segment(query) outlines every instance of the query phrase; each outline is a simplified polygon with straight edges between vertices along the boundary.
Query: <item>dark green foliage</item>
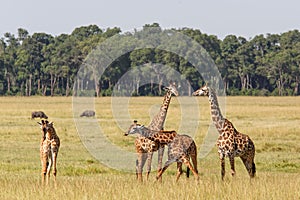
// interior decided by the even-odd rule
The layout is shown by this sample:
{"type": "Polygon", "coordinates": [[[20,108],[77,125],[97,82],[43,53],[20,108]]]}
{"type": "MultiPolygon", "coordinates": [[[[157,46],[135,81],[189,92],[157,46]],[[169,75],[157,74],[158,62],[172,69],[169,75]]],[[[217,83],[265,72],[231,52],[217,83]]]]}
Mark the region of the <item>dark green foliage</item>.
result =
{"type": "MultiPolygon", "coordinates": [[[[122,33],[120,29],[116,27],[103,30],[96,25],[83,26],[75,29],[71,34],[63,34],[55,36],[44,33],[35,33],[31,36],[25,29],[19,28],[17,38],[10,33],[6,33],[0,40],[0,95],[20,95],[25,96],[38,95],[49,96],[72,95],[72,88],[79,68],[89,53],[108,38],[118,35],[134,35],[139,37],[143,34],[152,34],[163,32],[158,23],[144,25],[143,32],[137,30],[133,33],[122,33]]],[[[274,95],[278,96],[291,95],[300,95],[300,34],[298,30],[294,30],[279,34],[258,35],[249,40],[235,35],[228,35],[222,41],[213,35],[208,35],[198,30],[187,28],[175,30],[190,37],[204,47],[216,64],[220,72],[228,95],[242,95],[265,96],[274,95]]],[[[161,65],[168,66],[180,73],[182,77],[188,80],[192,88],[196,89],[204,83],[201,76],[191,63],[176,54],[158,49],[145,48],[133,51],[122,56],[113,62],[105,71],[97,84],[96,96],[110,96],[123,75],[130,70],[137,72],[146,77],[152,69],[158,71],[161,65]],[[144,65],[152,66],[143,71],[138,67],[144,65]]],[[[136,96],[145,95],[161,95],[162,85],[139,85],[139,80],[133,78],[132,83],[125,83],[132,85],[136,88],[131,94],[136,96]]],[[[170,78],[174,75],[165,71],[153,78],[158,82],[170,78]]],[[[180,95],[189,95],[191,91],[187,91],[180,95]]],[[[124,93],[124,89],[117,90],[120,94],[124,93]]]]}

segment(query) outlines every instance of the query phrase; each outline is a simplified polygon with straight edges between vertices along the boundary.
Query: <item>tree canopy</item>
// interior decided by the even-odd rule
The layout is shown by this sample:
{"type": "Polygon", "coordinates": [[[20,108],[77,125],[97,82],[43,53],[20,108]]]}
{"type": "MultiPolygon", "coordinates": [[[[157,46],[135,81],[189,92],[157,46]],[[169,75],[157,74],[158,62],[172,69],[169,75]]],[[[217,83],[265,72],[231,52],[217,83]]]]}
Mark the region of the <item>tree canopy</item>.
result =
{"type": "MultiPolygon", "coordinates": [[[[78,70],[91,51],[108,38],[117,35],[133,35],[137,37],[144,33],[140,30],[124,34],[119,27],[102,29],[95,25],[77,27],[71,34],[63,34],[56,36],[45,33],[34,33],[30,35],[27,30],[19,27],[17,36],[7,32],[0,39],[0,95],[19,95],[23,96],[40,95],[46,96],[63,95],[68,96],[72,94],[72,89],[78,70]]],[[[198,43],[206,50],[217,66],[222,78],[227,94],[232,95],[299,95],[300,71],[300,30],[293,30],[279,34],[258,35],[253,38],[249,39],[240,36],[228,35],[224,39],[220,39],[213,35],[206,34],[197,29],[187,28],[173,29],[191,38],[198,43]]],[[[203,84],[203,80],[193,65],[183,58],[171,52],[154,48],[144,48],[132,51],[123,55],[112,63],[105,71],[96,86],[96,96],[102,96],[111,95],[111,91],[123,74],[130,70],[142,70],[137,66],[150,65],[146,70],[140,72],[146,77],[150,70],[156,71],[158,82],[164,78],[170,79],[173,74],[169,71],[158,73],[162,65],[166,65],[183,75],[195,90],[203,84]]],[[[132,78],[131,83],[136,86],[136,91],[132,91],[134,95],[160,95],[162,85],[150,84],[139,89],[140,80],[132,78]]],[[[144,31],[151,27],[156,27],[148,31],[165,31],[157,23],[147,24],[143,27],[144,31]]],[[[129,45],[124,43],[119,45],[129,45]]]]}

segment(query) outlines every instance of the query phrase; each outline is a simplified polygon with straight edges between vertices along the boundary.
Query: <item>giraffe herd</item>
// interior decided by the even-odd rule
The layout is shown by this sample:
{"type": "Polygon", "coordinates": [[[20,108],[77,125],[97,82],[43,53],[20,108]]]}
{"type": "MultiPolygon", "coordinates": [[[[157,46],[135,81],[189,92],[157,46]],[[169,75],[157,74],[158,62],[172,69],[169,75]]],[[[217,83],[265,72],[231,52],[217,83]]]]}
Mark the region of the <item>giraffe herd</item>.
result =
{"type": "MultiPolygon", "coordinates": [[[[138,124],[136,120],[134,122],[129,128],[125,135],[134,134],[138,134],[138,138],[145,138],[139,141],[139,146],[149,148],[144,148],[144,154],[151,152],[151,157],[147,159],[151,161],[153,152],[160,148],[163,149],[164,145],[168,145],[168,159],[162,169],[161,167],[161,160],[163,153],[159,155],[158,172],[157,179],[160,179],[165,170],[174,162],[177,162],[177,181],[182,173],[182,162],[187,166],[187,176],[190,169],[192,171],[198,181],[199,177],[197,167],[197,150],[196,145],[192,138],[186,135],[177,134],[176,131],[165,131],[161,129],[166,118],[167,111],[170,101],[170,94],[167,93],[164,98],[164,101],[158,114],[152,121],[155,119],[161,122],[160,126],[153,126],[145,127],[138,124]],[[160,115],[161,110],[166,107],[164,114],[160,115]],[[190,157],[192,159],[193,167],[190,162],[190,157]],[[167,98],[169,94],[169,101],[165,101],[167,98]]],[[[255,147],[253,142],[248,135],[243,134],[236,130],[232,123],[223,117],[218,104],[217,96],[214,90],[208,86],[204,86],[194,92],[192,96],[207,96],[211,105],[211,118],[219,133],[216,145],[217,145],[221,166],[221,177],[224,181],[225,171],[225,157],[228,157],[230,162],[232,176],[235,176],[235,168],[234,157],[240,157],[248,172],[250,177],[253,178],[256,172],[256,167],[254,162],[255,152],[255,147]]],[[[142,180],[141,178],[142,169],[143,165],[140,164],[138,180],[142,180]]],[[[148,178],[150,171],[149,169],[147,172],[147,178],[148,178]]],[[[138,164],[140,161],[140,153],[137,162],[138,164]]]]}
{"type": "MultiPolygon", "coordinates": [[[[190,169],[197,180],[199,180],[199,176],[197,166],[197,147],[195,142],[190,136],[183,134],[178,134],[175,130],[167,131],[163,129],[172,96],[178,96],[177,86],[173,83],[166,87],[163,102],[158,113],[152,119],[148,127],[138,124],[136,120],[128,129],[124,136],[132,134],[137,134],[135,141],[135,146],[137,154],[136,167],[136,176],[138,181],[143,181],[142,175],[144,166],[147,160],[147,166],[146,179],[148,180],[151,169],[152,156],[155,151],[158,151],[158,167],[156,179],[160,181],[163,173],[172,163],[177,162],[177,169],[176,182],[183,172],[182,168],[182,164],[186,164],[187,169],[186,173],[188,178],[190,169]],[[163,167],[162,163],[165,146],[168,146],[168,157],[163,167]]],[[[235,176],[235,168],[234,157],[240,157],[251,178],[255,177],[256,169],[254,161],[255,151],[255,147],[253,142],[249,136],[237,131],[230,121],[223,117],[218,103],[217,96],[214,90],[208,86],[204,86],[194,92],[192,96],[207,96],[210,103],[211,117],[214,124],[219,134],[216,144],[218,149],[221,167],[221,179],[224,180],[225,172],[225,157],[229,158],[232,176],[235,176]]],[[[51,168],[53,167],[53,175],[55,181],[57,171],[56,167],[57,161],[57,157],[60,145],[60,140],[56,133],[53,123],[46,120],[42,120],[38,123],[41,129],[42,135],[40,146],[40,156],[42,168],[42,183],[49,181],[51,168]]]]}

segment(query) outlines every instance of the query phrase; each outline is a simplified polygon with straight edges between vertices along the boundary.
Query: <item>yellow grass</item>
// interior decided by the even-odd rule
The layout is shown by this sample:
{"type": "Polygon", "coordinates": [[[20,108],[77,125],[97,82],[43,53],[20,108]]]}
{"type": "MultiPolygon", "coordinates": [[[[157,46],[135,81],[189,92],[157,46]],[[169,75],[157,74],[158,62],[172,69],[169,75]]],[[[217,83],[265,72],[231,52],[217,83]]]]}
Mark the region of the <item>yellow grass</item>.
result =
{"type": "MultiPolygon", "coordinates": [[[[256,157],[257,175],[251,182],[245,169],[240,160],[236,157],[236,177],[232,178],[229,172],[228,160],[226,160],[226,175],[224,183],[220,179],[220,169],[218,157],[215,146],[206,157],[198,159],[198,169],[200,173],[200,182],[196,183],[192,176],[187,180],[183,175],[178,183],[174,183],[176,168],[174,163],[164,174],[162,183],[155,183],[155,167],[150,175],[150,180],[141,184],[136,183],[134,171],[135,164],[132,162],[132,172],[126,172],[109,168],[92,157],[81,142],[74,123],[72,109],[72,98],[58,97],[0,97],[0,104],[0,199],[135,199],[277,199],[299,199],[300,171],[300,128],[300,97],[226,97],[226,116],[235,126],[239,131],[249,135],[256,145],[256,157]],[[35,110],[43,110],[49,116],[49,120],[54,121],[57,132],[61,140],[61,147],[58,158],[58,174],[56,186],[51,180],[48,186],[41,186],[40,175],[39,144],[41,133],[36,122],[40,119],[30,120],[30,113],[35,110]]],[[[112,102],[110,97],[95,99],[96,119],[109,140],[126,151],[134,152],[134,137],[124,137],[123,133],[126,129],[123,125],[135,119],[146,125],[150,122],[151,116],[157,112],[163,97],[136,97],[128,99],[128,109],[131,119],[123,119],[121,115],[113,116],[113,110],[119,107],[112,102]],[[123,123],[119,124],[120,119],[123,123]]],[[[210,120],[209,104],[207,98],[201,97],[180,97],[172,99],[164,129],[175,129],[182,133],[193,135],[198,146],[200,148],[208,131],[210,120]],[[189,103],[190,98],[197,103],[189,103]]],[[[155,158],[152,163],[158,163],[155,158]]]]}

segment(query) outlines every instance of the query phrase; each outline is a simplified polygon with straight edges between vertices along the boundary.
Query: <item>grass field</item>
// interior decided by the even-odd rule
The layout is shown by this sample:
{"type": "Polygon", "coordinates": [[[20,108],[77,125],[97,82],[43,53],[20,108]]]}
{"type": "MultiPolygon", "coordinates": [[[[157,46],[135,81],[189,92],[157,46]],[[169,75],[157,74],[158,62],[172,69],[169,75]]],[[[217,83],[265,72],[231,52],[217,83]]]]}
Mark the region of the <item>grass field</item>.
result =
{"type": "MultiPolygon", "coordinates": [[[[121,171],[105,167],[105,163],[101,163],[91,155],[82,143],[75,127],[72,109],[72,98],[60,97],[0,97],[0,199],[164,199],[290,199],[300,199],[300,126],[300,97],[226,97],[226,117],[231,120],[239,131],[249,135],[256,145],[256,155],[255,160],[257,168],[256,177],[251,181],[240,159],[236,158],[236,176],[232,178],[229,171],[228,158],[226,162],[226,174],[225,181],[221,181],[218,155],[215,147],[203,158],[198,158],[198,169],[200,173],[200,180],[198,184],[192,175],[188,180],[183,175],[179,182],[175,182],[176,165],[174,163],[164,174],[162,183],[155,182],[155,169],[150,175],[150,180],[141,184],[137,183],[134,173],[121,171]],[[39,145],[41,133],[37,123],[38,119],[30,120],[30,113],[35,110],[43,110],[49,117],[49,121],[54,121],[57,132],[61,140],[61,146],[58,158],[58,171],[57,182],[55,185],[50,179],[50,184],[46,186],[41,185],[40,174],[39,145]]],[[[172,99],[165,126],[165,130],[174,129],[193,135],[199,149],[203,142],[211,122],[208,101],[206,97],[180,97],[172,99]],[[185,98],[194,98],[198,106],[188,104],[185,98]]],[[[134,137],[123,137],[123,126],[119,126],[112,112],[111,97],[95,99],[95,105],[97,121],[111,142],[127,151],[134,152],[134,137]]],[[[128,100],[130,116],[147,125],[150,121],[151,115],[157,112],[163,97],[133,97],[128,100]]],[[[132,163],[132,170],[136,165],[132,163]]],[[[152,162],[157,163],[156,159],[152,162]]]]}

